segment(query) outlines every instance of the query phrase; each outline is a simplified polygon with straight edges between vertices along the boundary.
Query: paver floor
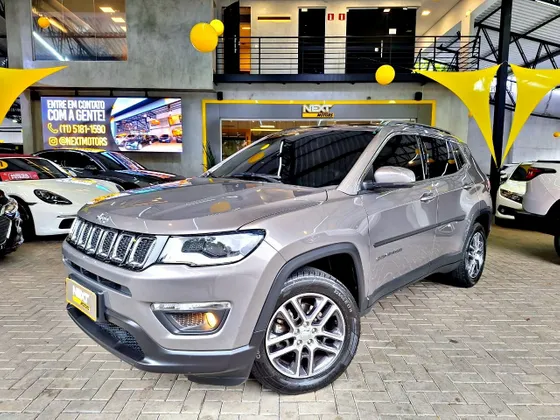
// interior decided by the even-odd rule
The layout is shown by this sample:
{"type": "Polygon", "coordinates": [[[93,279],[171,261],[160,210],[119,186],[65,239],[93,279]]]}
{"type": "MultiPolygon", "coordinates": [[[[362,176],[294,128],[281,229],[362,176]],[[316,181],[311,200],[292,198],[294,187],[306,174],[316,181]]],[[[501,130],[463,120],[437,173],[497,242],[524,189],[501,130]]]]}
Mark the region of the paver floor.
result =
{"type": "Polygon", "coordinates": [[[362,334],[358,354],[346,373],[331,386],[318,392],[299,396],[281,396],[262,388],[254,381],[232,388],[192,384],[182,376],[147,373],[131,368],[96,345],[71,322],[65,312],[63,281],[65,274],[61,261],[61,239],[31,242],[0,262],[0,418],[19,419],[219,419],[224,420],[271,419],[389,419],[421,417],[427,419],[517,417],[523,419],[560,418],[560,259],[554,251],[551,237],[535,233],[495,227],[492,233],[484,276],[474,289],[460,289],[426,280],[381,300],[362,322],[362,334]]]}

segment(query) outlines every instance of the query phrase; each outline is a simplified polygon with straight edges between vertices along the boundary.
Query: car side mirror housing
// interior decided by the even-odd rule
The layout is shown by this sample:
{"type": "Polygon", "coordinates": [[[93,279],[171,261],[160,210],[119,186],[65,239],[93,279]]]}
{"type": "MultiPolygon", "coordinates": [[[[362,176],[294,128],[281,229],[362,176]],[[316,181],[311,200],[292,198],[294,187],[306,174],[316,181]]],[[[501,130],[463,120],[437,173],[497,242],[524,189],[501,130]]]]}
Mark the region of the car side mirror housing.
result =
{"type": "Polygon", "coordinates": [[[406,168],[389,166],[385,166],[376,170],[374,174],[374,181],[364,181],[361,189],[369,191],[379,189],[402,188],[410,188],[416,180],[415,173],[406,168]]]}

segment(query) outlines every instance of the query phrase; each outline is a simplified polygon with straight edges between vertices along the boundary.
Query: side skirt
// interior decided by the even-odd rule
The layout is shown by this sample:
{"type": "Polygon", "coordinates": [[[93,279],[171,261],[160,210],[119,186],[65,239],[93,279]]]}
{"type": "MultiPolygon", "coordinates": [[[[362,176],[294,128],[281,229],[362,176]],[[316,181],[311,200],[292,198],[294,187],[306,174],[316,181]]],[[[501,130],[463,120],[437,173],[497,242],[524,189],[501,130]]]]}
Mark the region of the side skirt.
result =
{"type": "Polygon", "coordinates": [[[384,284],[368,297],[368,306],[365,310],[361,312],[362,316],[366,314],[372,310],[375,303],[381,299],[393,293],[418,281],[422,280],[431,275],[441,273],[447,273],[452,271],[457,268],[463,259],[462,253],[444,256],[443,256],[415,270],[384,284]]]}

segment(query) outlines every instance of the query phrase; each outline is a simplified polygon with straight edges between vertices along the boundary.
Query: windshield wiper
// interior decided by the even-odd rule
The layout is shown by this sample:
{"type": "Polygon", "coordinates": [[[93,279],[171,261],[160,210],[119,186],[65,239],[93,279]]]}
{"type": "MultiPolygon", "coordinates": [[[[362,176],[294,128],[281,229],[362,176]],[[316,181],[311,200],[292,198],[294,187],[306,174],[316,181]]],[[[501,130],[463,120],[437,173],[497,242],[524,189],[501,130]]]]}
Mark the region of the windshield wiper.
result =
{"type": "Polygon", "coordinates": [[[277,183],[281,183],[281,180],[279,176],[261,174],[248,172],[244,172],[240,173],[235,173],[226,177],[233,178],[253,180],[258,180],[268,182],[277,183]]]}

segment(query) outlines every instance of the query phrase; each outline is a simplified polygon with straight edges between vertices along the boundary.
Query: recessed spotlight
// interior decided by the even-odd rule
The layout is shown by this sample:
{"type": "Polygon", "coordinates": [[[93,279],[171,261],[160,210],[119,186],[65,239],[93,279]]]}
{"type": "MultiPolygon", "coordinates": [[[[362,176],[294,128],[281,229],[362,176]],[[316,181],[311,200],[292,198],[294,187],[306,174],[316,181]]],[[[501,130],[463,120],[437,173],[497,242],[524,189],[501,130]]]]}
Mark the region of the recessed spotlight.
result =
{"type": "Polygon", "coordinates": [[[121,17],[112,17],[111,19],[116,23],[125,23],[125,20],[121,17]]]}
{"type": "Polygon", "coordinates": [[[423,16],[427,16],[430,15],[431,11],[429,10],[426,10],[422,11],[421,15],[423,16]]]}
{"type": "Polygon", "coordinates": [[[115,13],[115,10],[111,7],[100,7],[100,11],[101,10],[105,13],[115,13]]]}
{"type": "Polygon", "coordinates": [[[389,13],[391,9],[390,8],[386,8],[382,11],[385,13],[389,13]]]}

